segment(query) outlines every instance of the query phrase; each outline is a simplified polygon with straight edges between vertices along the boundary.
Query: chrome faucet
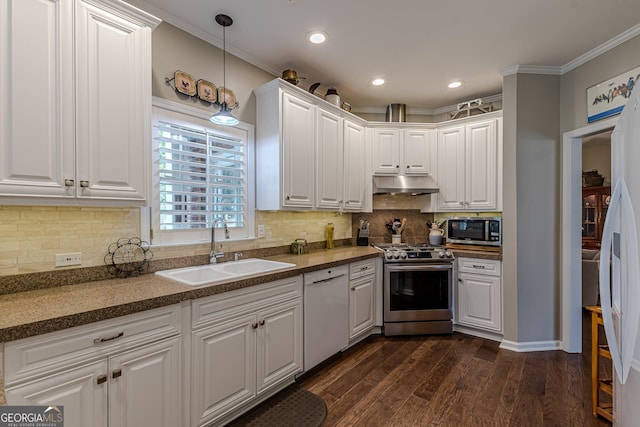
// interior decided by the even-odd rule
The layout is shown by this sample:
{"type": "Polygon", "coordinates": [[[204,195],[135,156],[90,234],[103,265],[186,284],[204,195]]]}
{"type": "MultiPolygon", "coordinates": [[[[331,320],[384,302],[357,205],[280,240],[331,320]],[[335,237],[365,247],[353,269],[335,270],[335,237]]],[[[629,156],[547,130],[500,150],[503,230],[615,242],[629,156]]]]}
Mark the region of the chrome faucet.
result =
{"type": "Polygon", "coordinates": [[[234,253],[234,260],[235,262],[239,261],[240,258],[243,257],[243,254],[239,252],[235,252],[237,253],[234,253]]]}
{"type": "Polygon", "coordinates": [[[217,218],[212,221],[211,234],[211,241],[210,260],[210,264],[213,264],[217,263],[217,259],[223,257],[224,253],[222,249],[222,244],[220,244],[220,251],[216,253],[215,244],[215,230],[216,224],[221,223],[223,224],[224,228],[225,235],[225,239],[229,239],[229,233],[227,223],[224,219],[217,218]]]}

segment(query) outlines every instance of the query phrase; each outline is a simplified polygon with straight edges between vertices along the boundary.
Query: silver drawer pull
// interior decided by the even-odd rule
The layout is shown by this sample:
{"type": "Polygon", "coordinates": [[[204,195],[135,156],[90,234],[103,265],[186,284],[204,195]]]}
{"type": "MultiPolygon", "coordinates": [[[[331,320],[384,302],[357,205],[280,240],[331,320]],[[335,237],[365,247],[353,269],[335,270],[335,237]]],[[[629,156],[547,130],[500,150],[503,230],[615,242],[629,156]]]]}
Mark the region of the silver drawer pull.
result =
{"type": "Polygon", "coordinates": [[[97,377],[97,384],[99,385],[105,383],[107,380],[107,376],[105,375],[101,375],[97,377]]]}
{"type": "Polygon", "coordinates": [[[80,186],[83,188],[88,188],[89,186],[89,181],[83,180],[80,181],[80,186]]]}
{"type": "Polygon", "coordinates": [[[474,263],[473,268],[483,269],[487,268],[483,265],[475,265],[474,263]]]}
{"type": "Polygon", "coordinates": [[[114,379],[119,377],[123,374],[122,373],[121,369],[117,369],[112,372],[112,378],[114,379]]]}
{"type": "Polygon", "coordinates": [[[67,187],[71,187],[75,185],[75,183],[73,179],[65,179],[64,184],[67,187]]]}
{"type": "Polygon", "coordinates": [[[118,333],[118,334],[108,338],[97,338],[93,340],[94,344],[97,344],[113,340],[120,338],[124,336],[124,332],[123,332],[118,333]]]}

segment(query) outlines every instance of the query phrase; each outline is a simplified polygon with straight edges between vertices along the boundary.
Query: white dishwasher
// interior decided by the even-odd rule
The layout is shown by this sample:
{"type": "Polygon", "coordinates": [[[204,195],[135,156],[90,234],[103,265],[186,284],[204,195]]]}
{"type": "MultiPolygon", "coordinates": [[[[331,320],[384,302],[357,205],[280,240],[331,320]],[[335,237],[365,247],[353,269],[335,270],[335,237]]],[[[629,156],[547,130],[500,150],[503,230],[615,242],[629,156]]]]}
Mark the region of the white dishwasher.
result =
{"type": "Polygon", "coordinates": [[[348,346],[349,339],[348,272],[348,266],[344,265],[304,274],[304,370],[308,371],[321,362],[344,349],[348,346]]]}

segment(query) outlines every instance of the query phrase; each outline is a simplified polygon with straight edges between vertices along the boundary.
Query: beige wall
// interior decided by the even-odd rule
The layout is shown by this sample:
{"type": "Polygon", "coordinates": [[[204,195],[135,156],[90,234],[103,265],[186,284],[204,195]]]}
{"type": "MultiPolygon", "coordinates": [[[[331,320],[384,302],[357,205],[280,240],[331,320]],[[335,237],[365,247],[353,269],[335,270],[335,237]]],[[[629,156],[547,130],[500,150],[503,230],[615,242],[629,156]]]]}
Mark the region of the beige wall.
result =
{"type": "Polygon", "coordinates": [[[561,133],[581,128],[587,125],[587,109],[586,90],[590,87],[623,73],[640,65],[640,35],[631,39],[567,73],[561,77],[561,133]]]}

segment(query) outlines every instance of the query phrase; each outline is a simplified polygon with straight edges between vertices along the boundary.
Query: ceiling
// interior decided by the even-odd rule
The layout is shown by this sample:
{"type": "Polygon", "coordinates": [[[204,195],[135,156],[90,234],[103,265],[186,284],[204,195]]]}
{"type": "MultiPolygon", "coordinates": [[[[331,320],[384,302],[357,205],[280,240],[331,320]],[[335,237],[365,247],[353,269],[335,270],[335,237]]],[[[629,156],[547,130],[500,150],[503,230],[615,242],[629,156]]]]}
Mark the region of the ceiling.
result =
{"type": "Polygon", "coordinates": [[[215,14],[226,13],[235,21],[226,31],[227,51],[277,76],[290,67],[305,79],[300,85],[306,88],[317,81],[323,84],[320,88],[336,87],[343,100],[351,103],[355,112],[382,112],[389,103],[406,103],[410,112],[428,114],[457,103],[501,93],[501,70],[518,65],[544,66],[547,72],[559,74],[579,65],[575,61],[594,49],[626,32],[627,36],[640,33],[640,1],[636,0],[450,0],[444,1],[422,0],[182,0],[126,0],[132,4],[157,16],[165,21],[221,48],[223,28],[214,22],[215,14]],[[324,30],[328,35],[328,41],[322,45],[313,45],[305,39],[311,30],[324,30]],[[449,90],[446,85],[456,79],[464,80],[464,86],[449,90]],[[373,87],[370,82],[379,76],[387,80],[383,86],[373,87]]]}

